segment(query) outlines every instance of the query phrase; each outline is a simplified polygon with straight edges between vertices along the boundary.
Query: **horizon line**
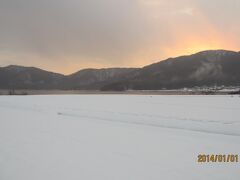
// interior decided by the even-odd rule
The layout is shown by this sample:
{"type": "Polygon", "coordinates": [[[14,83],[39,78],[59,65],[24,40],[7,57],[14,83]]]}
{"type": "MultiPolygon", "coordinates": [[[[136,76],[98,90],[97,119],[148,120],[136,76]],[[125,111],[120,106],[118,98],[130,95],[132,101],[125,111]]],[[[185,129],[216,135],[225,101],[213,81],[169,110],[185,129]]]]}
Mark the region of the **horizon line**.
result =
{"type": "Polygon", "coordinates": [[[205,52],[214,51],[225,51],[237,53],[240,53],[240,51],[229,50],[223,49],[214,49],[210,50],[206,50],[200,51],[194,53],[182,55],[177,56],[173,57],[169,57],[162,60],[158,60],[157,62],[153,62],[153,63],[138,67],[126,67],[128,66],[120,67],[121,66],[115,67],[117,66],[110,67],[94,68],[95,67],[83,68],[78,70],[74,72],[69,74],[65,74],[63,73],[57,72],[50,70],[48,70],[44,68],[33,66],[20,65],[16,64],[11,64],[3,66],[0,66],[0,68],[6,68],[12,66],[20,67],[25,68],[34,68],[49,72],[51,73],[58,74],[66,76],[69,76],[78,72],[85,70],[98,70],[115,69],[140,69],[147,66],[154,64],[171,59],[187,56],[189,56],[205,52]]]}

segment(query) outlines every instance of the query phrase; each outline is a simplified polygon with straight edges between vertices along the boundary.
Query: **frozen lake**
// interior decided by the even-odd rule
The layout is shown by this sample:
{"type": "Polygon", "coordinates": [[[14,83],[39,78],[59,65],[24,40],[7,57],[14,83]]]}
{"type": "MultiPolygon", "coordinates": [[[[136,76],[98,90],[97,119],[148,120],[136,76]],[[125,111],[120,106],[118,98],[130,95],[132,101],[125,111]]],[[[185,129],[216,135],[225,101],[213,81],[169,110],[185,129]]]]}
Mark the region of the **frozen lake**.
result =
{"type": "Polygon", "coordinates": [[[38,96],[0,96],[0,180],[158,180],[162,179],[167,180],[183,179],[188,180],[224,180],[228,179],[235,180],[240,180],[240,163],[198,163],[198,154],[240,154],[240,96],[181,96],[173,95],[169,96],[159,95],[40,95],[38,96]]]}

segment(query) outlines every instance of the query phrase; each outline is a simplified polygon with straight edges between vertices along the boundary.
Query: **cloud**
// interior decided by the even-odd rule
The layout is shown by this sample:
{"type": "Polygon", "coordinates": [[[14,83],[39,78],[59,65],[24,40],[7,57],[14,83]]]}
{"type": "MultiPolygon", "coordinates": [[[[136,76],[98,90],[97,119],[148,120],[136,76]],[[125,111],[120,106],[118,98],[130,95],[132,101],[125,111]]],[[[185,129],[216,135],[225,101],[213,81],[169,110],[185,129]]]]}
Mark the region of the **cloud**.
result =
{"type": "Polygon", "coordinates": [[[223,48],[238,48],[240,41],[238,36],[240,28],[238,20],[240,14],[239,3],[233,0],[225,1],[221,0],[217,1],[195,0],[175,0],[171,1],[163,0],[79,0],[0,0],[0,65],[17,64],[35,66],[62,72],[67,73],[86,67],[141,66],[155,61],[161,59],[190,52],[190,47],[195,50],[205,47],[217,47],[222,46],[223,42],[227,42],[223,48]],[[221,37],[226,33],[228,37],[221,37]],[[219,9],[214,7],[218,4],[219,9]]]}
{"type": "Polygon", "coordinates": [[[192,8],[188,8],[190,7],[186,8],[180,10],[175,13],[178,14],[182,14],[192,16],[194,13],[194,9],[192,8]]]}

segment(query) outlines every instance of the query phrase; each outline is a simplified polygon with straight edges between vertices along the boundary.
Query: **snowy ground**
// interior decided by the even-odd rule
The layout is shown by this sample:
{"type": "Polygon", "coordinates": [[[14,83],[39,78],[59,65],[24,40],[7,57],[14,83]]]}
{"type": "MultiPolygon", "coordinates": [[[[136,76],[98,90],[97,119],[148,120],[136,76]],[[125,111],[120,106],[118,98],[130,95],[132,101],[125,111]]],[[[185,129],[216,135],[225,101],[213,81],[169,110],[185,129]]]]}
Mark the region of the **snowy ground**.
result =
{"type": "Polygon", "coordinates": [[[45,96],[0,96],[0,180],[161,180],[174,180],[178,179],[191,180],[240,180],[240,163],[197,163],[197,156],[201,154],[240,154],[240,96],[161,96],[139,95],[47,95],[45,96]]]}

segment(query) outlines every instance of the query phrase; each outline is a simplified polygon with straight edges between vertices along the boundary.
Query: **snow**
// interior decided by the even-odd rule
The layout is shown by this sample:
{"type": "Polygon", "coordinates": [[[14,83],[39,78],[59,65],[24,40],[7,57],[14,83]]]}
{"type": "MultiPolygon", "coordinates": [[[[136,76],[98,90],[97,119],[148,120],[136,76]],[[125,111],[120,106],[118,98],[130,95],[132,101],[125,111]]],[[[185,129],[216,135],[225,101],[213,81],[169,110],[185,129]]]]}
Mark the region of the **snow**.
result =
{"type": "Polygon", "coordinates": [[[129,95],[43,95],[41,96],[0,96],[0,180],[96,180],[157,180],[161,179],[168,180],[182,179],[191,180],[224,180],[228,179],[236,180],[240,178],[239,163],[197,163],[198,154],[240,154],[240,96],[193,96],[129,95]]]}

